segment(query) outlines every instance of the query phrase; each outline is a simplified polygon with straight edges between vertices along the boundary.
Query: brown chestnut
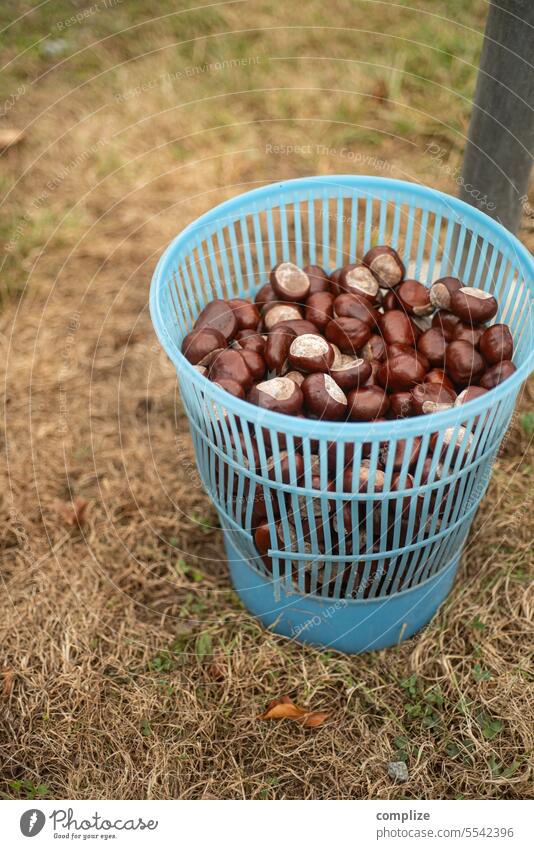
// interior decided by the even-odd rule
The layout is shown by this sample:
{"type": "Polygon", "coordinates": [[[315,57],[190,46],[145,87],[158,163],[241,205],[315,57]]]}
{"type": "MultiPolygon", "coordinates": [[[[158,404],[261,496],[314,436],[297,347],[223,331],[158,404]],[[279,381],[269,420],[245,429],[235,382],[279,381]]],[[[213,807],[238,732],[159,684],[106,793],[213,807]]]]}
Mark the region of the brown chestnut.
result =
{"type": "Polygon", "coordinates": [[[254,300],[259,309],[263,312],[267,304],[271,303],[278,300],[273,288],[270,283],[266,283],[259,289],[255,296],[254,300]]]}
{"type": "Polygon", "coordinates": [[[267,336],[264,355],[268,370],[279,374],[286,362],[291,344],[296,337],[294,330],[283,323],[275,326],[267,336]]]}
{"type": "Polygon", "coordinates": [[[368,325],[361,321],[360,319],[342,316],[329,322],[326,328],[326,338],[331,342],[337,345],[342,352],[350,354],[355,353],[368,341],[371,335],[371,331],[368,325]]]}
{"type": "MultiPolygon", "coordinates": [[[[408,460],[408,470],[413,471],[417,463],[421,447],[422,439],[420,436],[414,436],[412,440],[410,448],[408,448],[408,441],[403,439],[397,440],[395,444],[395,450],[393,464],[393,471],[397,472],[401,471],[406,456],[408,460]]],[[[380,450],[380,458],[384,468],[387,468],[388,459],[393,443],[385,442],[380,450]]]]}
{"type": "Polygon", "coordinates": [[[430,300],[431,304],[435,309],[442,310],[449,310],[451,297],[452,293],[462,288],[462,283],[458,278],[450,277],[443,277],[435,281],[430,288],[430,300]]]}
{"type": "Polygon", "coordinates": [[[440,385],[452,392],[455,392],[455,388],[453,383],[443,370],[435,368],[428,372],[424,379],[424,383],[431,383],[440,385]]]}
{"type": "Polygon", "coordinates": [[[331,284],[330,279],[326,271],[322,267],[314,265],[308,265],[303,268],[304,273],[308,276],[310,282],[309,297],[317,293],[331,291],[331,284]]]}
{"type": "Polygon", "coordinates": [[[330,344],[321,336],[317,334],[304,334],[294,339],[291,343],[288,354],[289,363],[292,369],[304,372],[328,372],[334,360],[334,352],[330,344]]]}
{"type": "Polygon", "coordinates": [[[305,308],[305,319],[313,324],[323,332],[327,324],[334,316],[333,308],[334,300],[334,295],[326,291],[320,291],[309,296],[306,301],[305,308]]]}
{"type": "Polygon", "coordinates": [[[302,385],[302,391],[304,398],[304,405],[309,414],[317,418],[332,420],[338,420],[346,417],[347,409],[347,398],[341,389],[329,375],[321,373],[307,375],[302,385]]]}
{"type": "Polygon", "coordinates": [[[342,360],[340,364],[339,360],[330,370],[330,375],[341,388],[345,392],[358,386],[364,386],[372,373],[372,368],[370,364],[361,358],[350,355],[342,355],[342,360]]]}
{"type": "MultiPolygon", "coordinates": [[[[289,454],[286,450],[279,453],[278,460],[275,460],[274,456],[270,457],[267,462],[267,471],[268,477],[272,480],[281,480],[285,483],[289,483],[291,479],[291,466],[289,458],[289,454]]],[[[304,472],[304,461],[302,455],[297,452],[293,452],[292,456],[294,460],[295,468],[294,472],[297,480],[303,476],[304,472]]]]}
{"type": "Polygon", "coordinates": [[[389,246],[376,246],[367,252],[363,258],[363,263],[368,266],[379,283],[380,287],[386,289],[395,287],[404,279],[405,273],[405,267],[398,254],[394,249],[389,246]]]}
{"type": "MultiPolygon", "coordinates": [[[[451,461],[452,465],[456,460],[461,447],[464,459],[472,445],[473,437],[464,426],[459,426],[458,428],[452,427],[446,429],[443,434],[443,441],[440,450],[440,458],[444,460],[450,448],[451,444],[455,443],[451,454],[451,461]]],[[[433,433],[430,438],[429,445],[430,450],[434,452],[440,438],[440,433],[433,433]]]]}
{"type": "Polygon", "coordinates": [[[273,329],[277,331],[287,329],[294,332],[296,336],[312,333],[313,334],[317,333],[317,327],[311,322],[301,318],[295,318],[281,321],[274,325],[273,329]]]}
{"type": "Polygon", "coordinates": [[[481,387],[489,390],[495,387],[511,376],[517,369],[515,365],[510,361],[504,360],[489,367],[484,373],[479,382],[481,387]]]}
{"type": "Polygon", "coordinates": [[[378,372],[378,379],[381,386],[390,391],[395,392],[411,389],[415,385],[423,382],[426,372],[424,365],[414,352],[413,354],[409,353],[402,353],[387,359],[385,363],[381,366],[378,372]]]}
{"type": "Polygon", "coordinates": [[[371,327],[376,328],[380,319],[380,315],[376,309],[371,306],[371,304],[363,299],[347,293],[342,293],[335,298],[333,305],[333,317],[338,318],[343,316],[348,317],[357,318],[371,327]]]}
{"type": "Polygon", "coordinates": [[[380,334],[373,334],[362,348],[361,355],[366,361],[384,361],[386,358],[386,345],[383,338],[380,334]]]}
{"type": "Polygon", "coordinates": [[[239,298],[235,298],[228,301],[228,305],[232,310],[236,319],[239,330],[256,330],[259,325],[261,318],[260,313],[257,306],[246,299],[239,298]]]}
{"type": "Polygon", "coordinates": [[[351,390],[348,396],[349,414],[349,418],[354,421],[371,421],[384,416],[388,409],[389,405],[389,401],[387,396],[383,389],[377,386],[365,386],[351,390]]]}
{"type": "Polygon", "coordinates": [[[285,377],[277,377],[254,385],[248,394],[248,400],[260,407],[271,411],[293,415],[298,414],[302,408],[303,400],[303,394],[301,388],[291,380],[285,377]]]}
{"type": "Polygon", "coordinates": [[[436,367],[441,367],[444,363],[447,344],[441,331],[436,328],[432,328],[421,334],[417,342],[417,351],[421,354],[426,357],[431,366],[436,367]]]}
{"type": "Polygon", "coordinates": [[[496,324],[483,331],[480,340],[479,345],[481,353],[485,360],[490,366],[507,360],[512,360],[514,346],[512,335],[507,325],[503,324],[496,324]]]}
{"type": "Polygon", "coordinates": [[[227,342],[233,338],[238,329],[238,325],[236,317],[233,310],[226,301],[219,299],[215,299],[206,305],[199,315],[195,323],[194,329],[214,329],[221,332],[227,342]]]}
{"type": "Polygon", "coordinates": [[[216,385],[233,395],[243,400],[245,399],[245,391],[242,385],[236,381],[230,378],[218,378],[220,380],[214,381],[215,385],[216,385]]]}
{"type": "Polygon", "coordinates": [[[470,385],[470,386],[461,391],[456,398],[454,406],[460,406],[481,396],[487,394],[488,390],[480,386],[474,385],[470,385]]]}
{"type": "Polygon", "coordinates": [[[449,312],[443,310],[436,312],[432,319],[432,326],[440,330],[447,342],[452,341],[454,331],[457,325],[461,323],[461,319],[449,312]]]}
{"type": "Polygon", "coordinates": [[[234,347],[238,350],[252,350],[259,354],[264,355],[266,343],[266,337],[260,333],[250,330],[243,329],[238,331],[233,342],[234,347]]]}
{"type": "Polygon", "coordinates": [[[356,294],[367,300],[370,304],[374,304],[378,295],[379,287],[377,280],[369,268],[361,263],[352,263],[345,266],[341,269],[337,283],[337,289],[339,293],[343,293],[356,294]]]}
{"type": "Polygon", "coordinates": [[[305,375],[298,371],[290,371],[285,374],[285,377],[293,381],[300,387],[305,379],[305,375]]]}
{"type": "Polygon", "coordinates": [[[471,326],[460,321],[456,326],[453,333],[453,341],[465,341],[470,343],[473,347],[478,348],[481,337],[484,329],[481,327],[471,326]]]}
{"type": "Polygon", "coordinates": [[[277,302],[270,302],[265,308],[263,321],[266,329],[271,330],[277,324],[288,320],[301,319],[302,315],[301,309],[294,304],[284,304],[277,302]]]}
{"type": "Polygon", "coordinates": [[[427,414],[441,411],[452,408],[456,397],[456,393],[452,393],[441,385],[430,383],[423,383],[415,386],[411,392],[412,397],[413,409],[416,415],[427,414]]]}
{"type": "Polygon", "coordinates": [[[213,356],[226,348],[226,340],[224,336],[220,331],[211,328],[207,328],[202,330],[194,330],[185,336],[182,343],[182,352],[185,357],[191,364],[204,366],[208,365],[213,356]]]}
{"type": "Polygon", "coordinates": [[[445,361],[445,368],[446,372],[456,385],[463,387],[472,382],[477,382],[477,379],[483,374],[485,367],[485,363],[481,356],[473,347],[470,343],[463,341],[453,341],[447,346],[445,361]]]}
{"type": "Polygon", "coordinates": [[[277,522],[273,527],[274,535],[274,541],[271,540],[271,526],[265,523],[258,526],[255,531],[254,538],[255,545],[265,565],[272,571],[273,564],[271,559],[268,555],[268,550],[273,550],[284,551],[284,538],[280,526],[277,522]]]}
{"type": "Polygon", "coordinates": [[[416,334],[408,316],[402,310],[391,310],[382,315],[379,322],[381,332],[386,344],[390,345],[396,343],[414,346],[416,341],[416,334]]]}
{"type": "Polygon", "coordinates": [[[410,417],[414,415],[412,395],[410,391],[399,391],[401,392],[392,393],[389,397],[389,401],[390,405],[389,410],[390,415],[396,418],[403,418],[410,417]]]}
{"type": "Polygon", "coordinates": [[[251,387],[253,380],[252,375],[245,361],[240,352],[232,349],[227,349],[217,354],[209,366],[209,379],[217,383],[222,379],[232,379],[239,383],[246,391],[251,387]]]}
{"type": "Polygon", "coordinates": [[[406,311],[410,314],[416,316],[427,316],[435,310],[430,302],[429,289],[417,280],[408,279],[401,283],[396,291],[397,297],[406,311]]]}
{"type": "Polygon", "coordinates": [[[382,306],[385,312],[393,310],[399,310],[402,306],[395,289],[388,290],[383,290],[385,293],[382,299],[382,306]]]}
{"type": "Polygon", "coordinates": [[[276,295],[283,301],[296,302],[300,302],[307,298],[310,292],[310,279],[304,271],[292,262],[280,262],[270,271],[270,282],[276,295]]]}
{"type": "Polygon", "coordinates": [[[254,382],[260,381],[264,378],[266,369],[266,363],[262,355],[252,350],[240,350],[238,352],[247,366],[252,376],[254,382]]]}
{"type": "Polygon", "coordinates": [[[498,304],[495,298],[489,293],[482,290],[470,287],[463,287],[451,294],[451,302],[450,311],[457,316],[463,321],[470,324],[482,324],[491,320],[496,314],[498,310],[498,304]]]}

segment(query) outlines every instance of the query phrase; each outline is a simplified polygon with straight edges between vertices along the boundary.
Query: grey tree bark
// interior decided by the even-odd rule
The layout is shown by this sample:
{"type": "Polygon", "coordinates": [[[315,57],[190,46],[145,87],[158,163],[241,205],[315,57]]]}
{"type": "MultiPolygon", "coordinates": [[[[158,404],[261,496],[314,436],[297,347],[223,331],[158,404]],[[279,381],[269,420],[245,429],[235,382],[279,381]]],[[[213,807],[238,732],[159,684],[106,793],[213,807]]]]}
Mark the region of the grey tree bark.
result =
{"type": "Polygon", "coordinates": [[[490,3],[482,53],[462,172],[461,198],[489,214],[514,233],[518,230],[522,208],[527,204],[527,191],[534,153],[534,0],[498,0],[490,3]]]}

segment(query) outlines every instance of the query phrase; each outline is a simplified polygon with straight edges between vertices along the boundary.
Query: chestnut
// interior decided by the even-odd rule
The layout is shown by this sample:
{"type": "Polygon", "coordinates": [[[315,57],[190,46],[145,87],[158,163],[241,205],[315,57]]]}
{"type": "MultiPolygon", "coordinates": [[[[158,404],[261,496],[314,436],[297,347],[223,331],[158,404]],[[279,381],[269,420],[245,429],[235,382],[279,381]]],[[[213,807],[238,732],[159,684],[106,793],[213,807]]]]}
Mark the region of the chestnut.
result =
{"type": "Polygon", "coordinates": [[[311,322],[301,318],[295,318],[278,322],[273,329],[278,331],[279,330],[288,329],[294,332],[296,336],[307,334],[317,334],[317,327],[311,322]]]}
{"type": "Polygon", "coordinates": [[[271,526],[266,523],[258,526],[255,531],[254,538],[255,545],[265,565],[272,571],[272,560],[268,555],[268,551],[273,550],[284,551],[284,538],[280,526],[277,522],[273,527],[274,535],[274,543],[271,539],[271,526]]]}
{"type": "Polygon", "coordinates": [[[216,383],[223,379],[229,378],[239,383],[246,391],[252,386],[253,378],[251,373],[245,361],[240,352],[232,349],[227,349],[217,354],[217,355],[210,364],[209,371],[209,379],[216,383]]]}
{"type": "Polygon", "coordinates": [[[380,317],[380,315],[376,309],[372,307],[369,302],[348,293],[342,293],[335,298],[333,305],[333,317],[338,318],[343,316],[357,318],[371,327],[377,327],[380,317]]]}
{"type": "Polygon", "coordinates": [[[389,396],[389,413],[395,418],[404,418],[413,416],[414,414],[412,395],[410,391],[401,391],[393,393],[389,396]]]}
{"type": "Polygon", "coordinates": [[[382,306],[385,312],[393,310],[399,310],[402,306],[395,289],[388,290],[384,290],[385,293],[382,300],[382,306]]]}
{"type": "Polygon", "coordinates": [[[321,336],[317,334],[305,334],[298,337],[292,341],[289,349],[288,358],[291,368],[299,371],[308,372],[328,372],[334,361],[334,352],[330,344],[321,336]]]}
{"type": "Polygon", "coordinates": [[[426,373],[426,369],[421,361],[414,352],[413,354],[409,353],[402,353],[392,358],[388,358],[378,371],[378,380],[381,386],[394,392],[408,390],[418,383],[422,383],[426,373]]]}
{"type": "Polygon", "coordinates": [[[337,345],[343,353],[356,353],[367,342],[371,335],[371,331],[368,325],[361,321],[360,319],[342,316],[329,322],[326,328],[326,338],[331,342],[337,345]]]}
{"type": "Polygon", "coordinates": [[[440,330],[447,342],[452,341],[455,328],[461,322],[460,318],[447,311],[439,311],[432,317],[432,326],[440,330]]]}
{"type": "Polygon", "coordinates": [[[266,340],[265,336],[257,332],[250,330],[244,329],[238,331],[233,342],[234,347],[238,350],[252,350],[263,356],[265,352],[266,340]]]}
{"type": "Polygon", "coordinates": [[[470,324],[482,324],[489,321],[497,314],[498,308],[498,304],[495,298],[489,293],[482,290],[470,287],[463,287],[451,294],[451,302],[450,311],[457,316],[463,321],[470,324]]]}
{"type": "Polygon", "coordinates": [[[389,401],[387,396],[383,389],[377,386],[365,386],[351,390],[348,396],[349,418],[354,421],[368,421],[375,420],[385,415],[389,406],[389,401]]]}
{"type": "Polygon", "coordinates": [[[274,291],[278,298],[284,301],[295,302],[300,302],[307,298],[310,292],[310,280],[305,272],[295,264],[291,262],[284,261],[276,265],[270,272],[270,282],[274,291]]]}
{"type": "Polygon", "coordinates": [[[260,288],[256,294],[254,299],[255,303],[259,308],[263,312],[266,306],[274,301],[277,301],[277,297],[270,283],[266,283],[260,288]]]}
{"type": "Polygon", "coordinates": [[[428,372],[424,379],[423,383],[431,383],[441,385],[445,388],[452,392],[455,392],[455,388],[453,383],[443,370],[435,368],[428,372]]]}
{"type": "Polygon", "coordinates": [[[463,387],[472,382],[477,382],[477,379],[484,373],[485,363],[481,356],[473,347],[470,343],[463,341],[453,341],[447,346],[445,361],[445,370],[449,377],[458,385],[463,387]]]}
{"type": "Polygon", "coordinates": [[[208,373],[208,370],[206,366],[200,365],[194,365],[193,367],[195,371],[196,371],[203,376],[207,377],[208,373]]]}
{"type": "Polygon", "coordinates": [[[489,391],[481,386],[474,385],[470,385],[459,393],[455,401],[454,406],[460,406],[485,394],[489,391]]]}
{"type": "Polygon", "coordinates": [[[256,305],[245,299],[239,298],[235,298],[227,301],[228,306],[232,309],[237,323],[238,330],[256,330],[259,325],[261,318],[260,313],[256,305]]]}
{"type": "MultiPolygon", "coordinates": [[[[472,444],[473,437],[463,425],[457,428],[453,427],[447,428],[443,435],[443,441],[440,450],[440,458],[444,460],[454,440],[454,445],[451,456],[451,463],[455,462],[461,447],[465,458],[472,444]],[[454,439],[454,433],[457,437],[454,439]]],[[[430,450],[434,452],[440,438],[439,433],[433,433],[430,438],[429,443],[430,450]]]]}
{"type": "Polygon", "coordinates": [[[300,387],[305,379],[305,375],[298,371],[290,371],[285,374],[285,377],[291,380],[295,383],[300,387]]]}
{"type": "Polygon", "coordinates": [[[219,299],[215,299],[206,305],[199,315],[195,323],[194,329],[214,329],[220,331],[227,342],[233,338],[238,329],[238,325],[236,317],[233,310],[226,301],[219,299]]]}
{"type": "Polygon", "coordinates": [[[416,341],[416,334],[408,316],[402,310],[391,310],[381,316],[379,324],[382,335],[387,345],[398,343],[413,346],[416,341]]]}
{"type": "MultiPolygon", "coordinates": [[[[417,463],[421,447],[422,439],[420,436],[413,437],[410,449],[408,449],[408,444],[407,440],[402,439],[395,441],[395,450],[393,462],[393,472],[400,472],[407,456],[408,462],[407,467],[409,471],[413,471],[417,463]]],[[[379,455],[384,468],[387,468],[388,459],[393,443],[386,442],[381,448],[379,455]]]]}
{"type": "Polygon", "coordinates": [[[421,334],[417,342],[417,351],[421,354],[426,357],[431,366],[436,367],[441,367],[444,363],[447,344],[441,331],[436,328],[432,328],[421,334]]]}
{"type": "Polygon", "coordinates": [[[262,355],[252,350],[242,350],[238,352],[247,366],[252,376],[254,382],[264,379],[266,368],[266,362],[262,355]]]}
{"type": "Polygon", "coordinates": [[[485,360],[490,365],[494,365],[503,361],[512,360],[514,346],[511,333],[507,325],[503,324],[495,324],[482,332],[480,339],[479,345],[481,353],[485,360]]]}
{"type": "Polygon", "coordinates": [[[368,251],[363,258],[363,264],[370,268],[377,280],[381,288],[389,289],[395,287],[404,279],[405,273],[405,267],[398,254],[394,249],[389,246],[375,246],[368,251]]]}
{"type": "Polygon", "coordinates": [[[363,386],[372,374],[372,368],[370,364],[363,359],[350,355],[342,355],[342,360],[340,364],[339,360],[330,370],[330,375],[339,386],[345,392],[358,386],[363,386]]]}
{"type": "Polygon", "coordinates": [[[185,336],[182,343],[182,352],[185,357],[191,364],[204,366],[208,365],[214,354],[218,353],[226,348],[226,340],[223,334],[218,330],[210,328],[200,330],[194,330],[185,336]]]}
{"type": "Polygon", "coordinates": [[[462,288],[462,283],[458,278],[452,277],[443,277],[435,281],[430,288],[430,303],[435,309],[442,310],[449,310],[452,293],[462,288]]]}
{"type": "Polygon", "coordinates": [[[456,398],[456,393],[453,393],[438,384],[428,383],[415,385],[411,392],[412,397],[413,409],[416,415],[428,414],[452,408],[456,398]]]}
{"type": "Polygon", "coordinates": [[[492,389],[501,383],[513,374],[517,370],[515,365],[510,361],[506,360],[490,366],[484,373],[479,382],[481,387],[488,389],[492,389]]]}
{"type": "Polygon", "coordinates": [[[290,346],[296,337],[295,331],[291,328],[282,325],[276,325],[274,329],[268,334],[266,342],[264,355],[268,370],[276,373],[280,373],[287,359],[290,346]]]}
{"type": "Polygon", "coordinates": [[[386,345],[383,338],[380,334],[373,334],[362,348],[361,355],[366,361],[384,361],[386,358],[386,345]]]}
{"type": "Polygon", "coordinates": [[[320,291],[309,296],[306,301],[305,308],[305,319],[315,325],[319,330],[324,331],[327,324],[334,316],[333,308],[334,300],[334,295],[327,291],[320,291]]]}
{"type": "MultiPolygon", "coordinates": [[[[267,473],[270,480],[281,480],[285,483],[290,483],[291,477],[291,467],[289,459],[289,453],[286,451],[281,451],[277,460],[275,460],[274,456],[269,458],[267,462],[267,473]]],[[[295,474],[297,480],[303,476],[304,472],[304,461],[302,455],[296,452],[292,454],[295,466],[295,474]]]]}
{"type": "Polygon", "coordinates": [[[452,341],[465,341],[470,343],[473,347],[478,348],[479,344],[484,328],[469,325],[462,322],[459,322],[455,327],[453,334],[452,341]]]}
{"type": "Polygon", "coordinates": [[[248,394],[248,400],[260,407],[272,411],[292,415],[298,414],[302,408],[303,400],[303,394],[301,388],[293,381],[285,377],[277,377],[254,385],[248,394]]]}
{"type": "Polygon", "coordinates": [[[322,267],[314,265],[308,265],[303,268],[303,271],[307,276],[310,282],[310,286],[308,298],[313,295],[322,292],[331,292],[331,285],[329,277],[326,271],[322,267]]]}
{"type": "Polygon", "coordinates": [[[366,386],[378,386],[378,372],[380,368],[382,363],[378,360],[370,360],[369,363],[371,367],[371,373],[368,379],[365,383],[366,386]]]}
{"type": "Polygon", "coordinates": [[[347,398],[341,389],[329,375],[321,373],[307,375],[302,385],[302,391],[304,398],[304,405],[309,414],[317,418],[323,418],[329,420],[338,420],[346,417],[347,409],[347,398]]]}
{"type": "Polygon", "coordinates": [[[352,263],[345,266],[341,269],[337,283],[337,289],[339,293],[357,294],[366,300],[371,304],[375,303],[379,290],[379,286],[375,277],[368,267],[361,263],[352,263]]]}
{"type": "Polygon", "coordinates": [[[410,314],[416,316],[426,316],[432,313],[434,309],[430,301],[429,293],[429,289],[417,280],[408,279],[401,283],[396,291],[397,297],[406,311],[410,314]]]}
{"type": "Polygon", "coordinates": [[[222,377],[213,383],[233,395],[243,400],[245,399],[245,391],[242,385],[235,380],[228,378],[224,378],[222,377]]]}
{"type": "Polygon", "coordinates": [[[374,471],[374,483],[372,489],[368,488],[371,476],[370,460],[362,460],[358,473],[357,490],[354,489],[354,477],[352,468],[348,468],[345,472],[343,479],[343,492],[351,492],[358,491],[359,493],[370,492],[383,492],[385,481],[385,477],[383,469],[377,466],[374,471]]]}
{"type": "Polygon", "coordinates": [[[263,321],[266,329],[271,330],[277,324],[288,320],[301,319],[302,315],[301,310],[294,304],[282,304],[278,302],[273,302],[268,304],[264,313],[263,321]]]}

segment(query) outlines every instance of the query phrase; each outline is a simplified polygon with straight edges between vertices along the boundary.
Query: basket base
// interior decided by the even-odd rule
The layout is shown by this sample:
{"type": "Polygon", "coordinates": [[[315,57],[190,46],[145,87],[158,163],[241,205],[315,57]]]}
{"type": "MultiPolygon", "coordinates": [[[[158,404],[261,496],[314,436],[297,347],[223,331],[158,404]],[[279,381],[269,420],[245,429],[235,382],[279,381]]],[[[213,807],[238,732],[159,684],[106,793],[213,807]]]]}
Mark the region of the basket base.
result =
{"type": "Polygon", "coordinates": [[[450,591],[460,560],[461,552],[440,572],[419,585],[391,596],[366,600],[350,600],[290,594],[257,571],[233,546],[229,533],[225,531],[225,543],[233,586],[247,609],[272,631],[302,643],[349,653],[359,653],[393,646],[412,636],[430,621],[450,591]]]}

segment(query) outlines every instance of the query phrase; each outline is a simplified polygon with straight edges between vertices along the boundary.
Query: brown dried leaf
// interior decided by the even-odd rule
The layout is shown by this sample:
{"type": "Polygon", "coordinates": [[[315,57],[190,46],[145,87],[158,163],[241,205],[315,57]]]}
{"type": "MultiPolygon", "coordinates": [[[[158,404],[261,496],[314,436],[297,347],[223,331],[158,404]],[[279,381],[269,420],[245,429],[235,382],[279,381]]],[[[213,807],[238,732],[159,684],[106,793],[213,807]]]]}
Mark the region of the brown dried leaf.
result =
{"type": "Polygon", "coordinates": [[[224,680],[227,676],[227,670],[221,662],[215,660],[207,666],[206,670],[210,678],[215,681],[220,681],[224,680]]]}
{"type": "Polygon", "coordinates": [[[372,89],[371,94],[372,98],[381,102],[387,101],[388,97],[388,86],[386,82],[383,78],[379,78],[376,82],[372,89]]]}
{"type": "Polygon", "coordinates": [[[13,669],[7,668],[2,672],[3,678],[2,694],[8,699],[13,690],[14,682],[14,673],[13,669]]]}
{"type": "Polygon", "coordinates": [[[14,146],[20,143],[24,136],[24,132],[15,128],[4,128],[0,130],[0,151],[14,146]]]}
{"type": "Polygon", "coordinates": [[[301,721],[301,723],[304,727],[311,728],[317,727],[323,724],[328,718],[329,714],[322,712],[313,712],[306,715],[301,721]]]}
{"type": "Polygon", "coordinates": [[[68,502],[57,499],[54,501],[53,508],[64,520],[66,524],[73,527],[82,524],[84,520],[88,502],[80,496],[76,496],[72,501],[68,502]]]}
{"type": "Polygon", "coordinates": [[[290,719],[296,721],[304,727],[312,728],[320,726],[328,717],[327,713],[313,712],[309,711],[293,703],[288,696],[283,696],[279,699],[272,700],[265,711],[258,718],[262,720],[273,719],[290,719]]]}

